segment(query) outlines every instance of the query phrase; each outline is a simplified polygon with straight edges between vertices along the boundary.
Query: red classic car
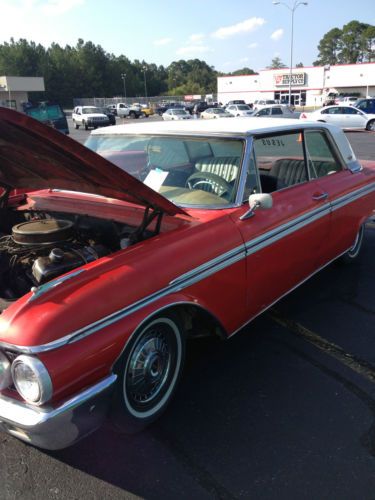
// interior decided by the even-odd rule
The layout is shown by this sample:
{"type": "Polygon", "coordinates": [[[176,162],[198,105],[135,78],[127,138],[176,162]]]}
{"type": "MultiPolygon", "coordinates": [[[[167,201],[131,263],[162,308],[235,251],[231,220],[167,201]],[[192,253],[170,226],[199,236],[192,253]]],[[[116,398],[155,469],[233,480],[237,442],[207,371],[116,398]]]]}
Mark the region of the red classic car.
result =
{"type": "Polygon", "coordinates": [[[342,131],[328,124],[259,118],[124,125],[93,131],[85,147],[26,116],[7,109],[0,109],[0,232],[0,429],[39,447],[53,449],[66,447],[100,426],[106,416],[131,433],[156,419],[165,409],[175,390],[183,368],[186,339],[200,335],[231,336],[272,304],[336,258],[351,262],[360,253],[364,225],[375,206],[375,162],[358,162],[342,131]]]}

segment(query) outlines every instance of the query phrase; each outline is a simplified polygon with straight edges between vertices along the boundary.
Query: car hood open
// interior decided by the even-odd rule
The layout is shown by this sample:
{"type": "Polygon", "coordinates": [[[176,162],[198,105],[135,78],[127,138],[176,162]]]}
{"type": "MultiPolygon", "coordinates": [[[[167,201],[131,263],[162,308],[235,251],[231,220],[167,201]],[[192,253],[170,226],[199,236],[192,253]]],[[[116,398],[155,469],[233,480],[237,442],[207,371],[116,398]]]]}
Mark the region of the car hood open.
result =
{"type": "Polygon", "coordinates": [[[185,211],[96,153],[72,139],[24,114],[5,108],[0,108],[0,186],[5,188],[34,190],[41,189],[59,189],[96,194],[137,204],[160,210],[170,215],[181,214],[187,215],[185,211]]]}

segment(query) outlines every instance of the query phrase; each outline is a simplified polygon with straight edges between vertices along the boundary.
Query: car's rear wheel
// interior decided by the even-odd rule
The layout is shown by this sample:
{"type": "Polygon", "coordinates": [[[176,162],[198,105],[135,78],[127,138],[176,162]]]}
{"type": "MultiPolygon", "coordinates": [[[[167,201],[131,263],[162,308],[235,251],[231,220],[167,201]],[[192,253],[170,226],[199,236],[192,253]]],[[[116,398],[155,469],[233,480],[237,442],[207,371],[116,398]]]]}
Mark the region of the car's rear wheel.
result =
{"type": "Polygon", "coordinates": [[[177,317],[172,314],[164,314],[151,320],[134,335],[126,349],[119,363],[117,371],[119,375],[118,382],[115,390],[112,414],[112,419],[117,429],[129,434],[137,432],[158,418],[165,410],[173,395],[181,375],[185,356],[185,341],[183,331],[177,317]]]}
{"type": "Polygon", "coordinates": [[[367,123],[366,130],[372,131],[375,131],[375,120],[371,120],[367,123]]]}
{"type": "Polygon", "coordinates": [[[88,125],[86,121],[83,121],[82,124],[84,126],[85,130],[88,130],[89,126],[88,128],[88,125]]]}
{"type": "Polygon", "coordinates": [[[75,129],[79,129],[79,124],[73,120],[73,123],[75,127],[75,129]]]}
{"type": "Polygon", "coordinates": [[[365,225],[363,224],[362,224],[359,229],[354,242],[351,248],[341,257],[341,261],[344,263],[350,263],[354,261],[359,257],[363,242],[365,225]]]}

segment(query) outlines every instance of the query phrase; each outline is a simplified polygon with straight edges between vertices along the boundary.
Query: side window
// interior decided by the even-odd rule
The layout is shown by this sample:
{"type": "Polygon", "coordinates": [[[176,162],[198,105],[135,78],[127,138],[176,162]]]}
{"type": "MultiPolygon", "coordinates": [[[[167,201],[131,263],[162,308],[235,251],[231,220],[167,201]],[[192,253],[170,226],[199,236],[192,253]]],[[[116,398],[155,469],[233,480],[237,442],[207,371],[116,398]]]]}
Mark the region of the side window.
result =
{"type": "Polygon", "coordinates": [[[283,113],[282,114],[282,109],[278,107],[276,108],[272,108],[272,115],[282,115],[283,113]]]}
{"type": "Polygon", "coordinates": [[[305,131],[305,142],[310,178],[312,179],[327,176],[325,175],[330,175],[342,170],[342,168],[324,132],[320,131],[305,131]]]}
{"type": "Polygon", "coordinates": [[[254,150],[256,163],[259,173],[262,192],[269,193],[292,186],[307,181],[307,170],[304,158],[303,143],[303,137],[301,132],[294,132],[293,133],[267,136],[254,139],[254,150]]]}

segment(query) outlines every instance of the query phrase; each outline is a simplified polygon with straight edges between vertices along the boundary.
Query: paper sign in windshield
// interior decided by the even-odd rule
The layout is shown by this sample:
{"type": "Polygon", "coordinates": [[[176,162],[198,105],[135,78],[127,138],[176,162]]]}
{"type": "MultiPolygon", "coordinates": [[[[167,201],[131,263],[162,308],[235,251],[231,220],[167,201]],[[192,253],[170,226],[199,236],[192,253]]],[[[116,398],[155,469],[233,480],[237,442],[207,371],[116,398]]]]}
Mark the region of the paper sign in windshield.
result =
{"type": "Polygon", "coordinates": [[[144,184],[151,188],[157,192],[159,192],[160,188],[162,185],[168,174],[168,172],[160,169],[154,169],[149,172],[144,181],[144,184]]]}

